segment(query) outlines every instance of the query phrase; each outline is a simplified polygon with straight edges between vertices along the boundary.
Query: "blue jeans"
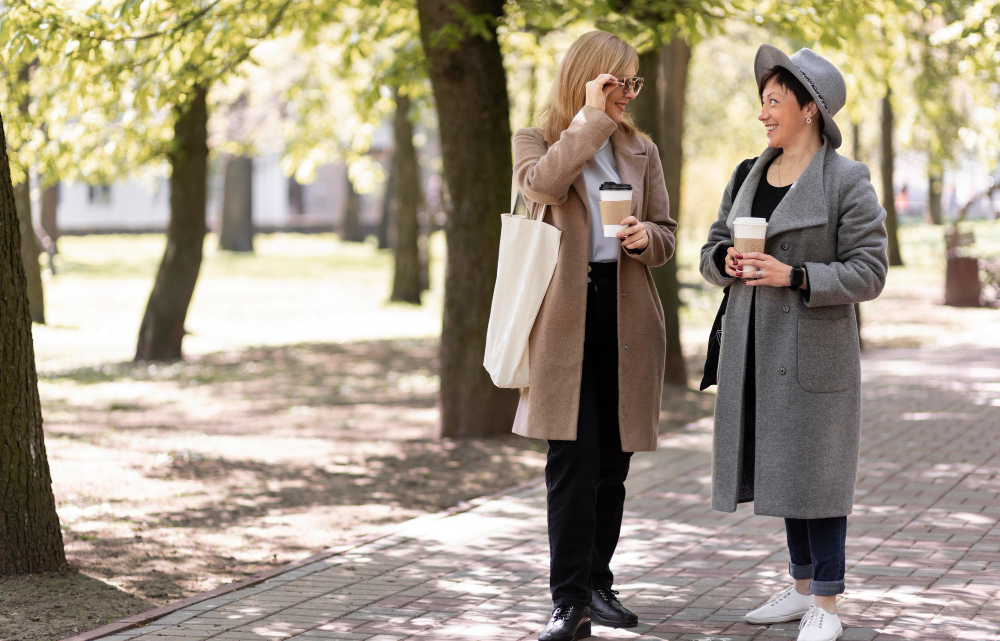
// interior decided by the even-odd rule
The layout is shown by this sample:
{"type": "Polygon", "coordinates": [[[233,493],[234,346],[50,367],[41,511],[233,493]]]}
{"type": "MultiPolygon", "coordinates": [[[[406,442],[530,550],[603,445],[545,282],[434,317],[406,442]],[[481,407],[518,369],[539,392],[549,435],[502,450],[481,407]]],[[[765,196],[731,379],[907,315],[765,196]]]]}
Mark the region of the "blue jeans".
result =
{"type": "Polygon", "coordinates": [[[847,516],[815,519],[785,519],[787,542],[790,555],[789,571],[793,579],[810,579],[810,594],[821,596],[832,596],[844,592],[847,516]]]}

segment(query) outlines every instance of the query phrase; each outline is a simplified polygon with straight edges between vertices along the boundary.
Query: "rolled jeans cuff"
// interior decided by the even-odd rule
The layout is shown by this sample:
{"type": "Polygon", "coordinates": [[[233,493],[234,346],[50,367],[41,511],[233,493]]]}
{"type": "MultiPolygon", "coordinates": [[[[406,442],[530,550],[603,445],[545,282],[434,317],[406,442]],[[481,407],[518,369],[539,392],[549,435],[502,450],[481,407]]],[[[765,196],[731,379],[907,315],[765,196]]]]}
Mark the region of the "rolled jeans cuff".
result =
{"type": "Polygon", "coordinates": [[[809,587],[810,593],[817,596],[832,596],[842,594],[845,590],[845,581],[820,581],[812,580],[809,587]]]}
{"type": "Polygon", "coordinates": [[[812,579],[814,575],[814,569],[812,564],[806,565],[797,565],[793,563],[789,563],[789,573],[793,579],[799,580],[806,579],[812,579]]]}

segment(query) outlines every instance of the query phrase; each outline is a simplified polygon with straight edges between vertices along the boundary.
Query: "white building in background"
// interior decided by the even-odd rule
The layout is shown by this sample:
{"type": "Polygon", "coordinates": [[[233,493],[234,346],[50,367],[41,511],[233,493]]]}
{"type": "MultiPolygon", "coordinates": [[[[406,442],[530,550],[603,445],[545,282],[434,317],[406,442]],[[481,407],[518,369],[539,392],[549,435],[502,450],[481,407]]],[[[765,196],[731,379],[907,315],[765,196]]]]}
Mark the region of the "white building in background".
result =
{"type": "MultiPolygon", "coordinates": [[[[263,232],[289,229],[335,231],[341,229],[347,197],[347,168],[342,162],[317,167],[315,181],[301,185],[283,174],[279,154],[266,154],[253,158],[253,187],[252,216],[256,228],[263,232]]],[[[106,185],[90,185],[83,183],[60,183],[56,222],[61,234],[157,232],[165,230],[169,219],[169,179],[160,177],[154,184],[129,180],[106,185]]],[[[384,183],[374,194],[361,196],[361,226],[372,232],[382,219],[384,183]]],[[[210,173],[207,215],[209,229],[215,230],[222,202],[223,176],[221,170],[210,173]]],[[[376,129],[371,155],[388,171],[391,158],[392,130],[388,125],[376,129]]],[[[425,180],[425,194],[430,202],[436,202],[435,194],[427,194],[426,188],[436,183],[428,176],[425,180]]],[[[38,215],[37,203],[33,210],[38,215]]]]}

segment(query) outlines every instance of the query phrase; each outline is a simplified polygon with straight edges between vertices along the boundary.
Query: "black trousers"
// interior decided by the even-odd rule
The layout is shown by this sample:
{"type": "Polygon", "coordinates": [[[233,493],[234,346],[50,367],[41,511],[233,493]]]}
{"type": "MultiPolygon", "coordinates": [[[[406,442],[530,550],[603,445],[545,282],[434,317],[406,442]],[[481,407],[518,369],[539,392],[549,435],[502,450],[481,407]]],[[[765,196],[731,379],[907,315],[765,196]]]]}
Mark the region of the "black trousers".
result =
{"type": "Polygon", "coordinates": [[[631,452],[622,452],[618,416],[617,266],[613,263],[591,263],[588,284],[584,354],[576,441],[550,441],[545,474],[546,479],[550,552],[550,586],[554,604],[586,606],[591,602],[591,589],[610,588],[614,580],[609,565],[619,539],[625,495],[624,483],[628,472],[631,452]]]}

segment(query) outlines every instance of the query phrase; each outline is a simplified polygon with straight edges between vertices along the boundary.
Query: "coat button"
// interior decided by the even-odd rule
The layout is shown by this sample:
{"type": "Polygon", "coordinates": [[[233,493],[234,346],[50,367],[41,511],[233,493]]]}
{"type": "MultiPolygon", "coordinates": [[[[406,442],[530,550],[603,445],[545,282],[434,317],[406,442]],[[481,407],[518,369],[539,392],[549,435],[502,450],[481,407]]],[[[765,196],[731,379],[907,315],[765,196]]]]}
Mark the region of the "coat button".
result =
{"type": "Polygon", "coordinates": [[[624,349],[627,351],[629,349],[627,343],[625,346],[624,344],[624,349]]]}
{"type": "Polygon", "coordinates": [[[782,249],[787,251],[789,248],[789,247],[788,243],[782,243],[781,247],[782,249]]]}
{"type": "Polygon", "coordinates": [[[783,305],[782,310],[785,313],[789,313],[790,311],[790,307],[788,306],[784,306],[783,305]]]}
{"type": "Polygon", "coordinates": [[[624,298],[626,297],[626,293],[624,292],[622,292],[622,297],[624,298]]]}
{"type": "Polygon", "coordinates": [[[781,375],[785,375],[786,373],[786,369],[784,368],[780,368],[779,371],[781,375]]]}

